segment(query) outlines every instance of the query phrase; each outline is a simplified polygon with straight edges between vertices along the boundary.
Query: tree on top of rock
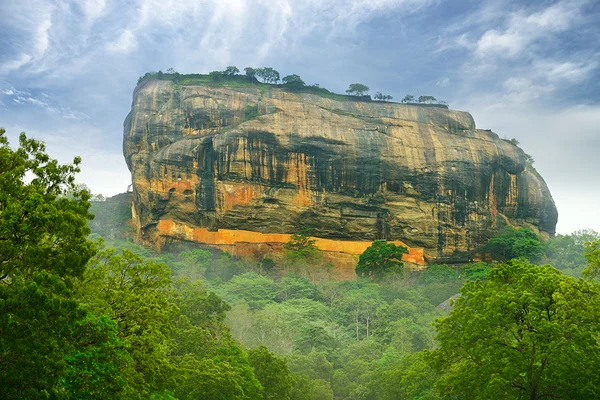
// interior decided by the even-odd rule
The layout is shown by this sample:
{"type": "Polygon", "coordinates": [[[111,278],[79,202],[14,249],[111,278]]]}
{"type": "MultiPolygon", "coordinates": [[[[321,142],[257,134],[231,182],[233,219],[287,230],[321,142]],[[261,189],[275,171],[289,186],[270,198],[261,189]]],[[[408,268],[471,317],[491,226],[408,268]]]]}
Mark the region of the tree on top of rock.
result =
{"type": "Polygon", "coordinates": [[[246,67],[245,69],[244,67],[245,75],[250,79],[254,79],[256,75],[256,71],[254,68],[250,67],[246,67]]]}
{"type": "Polygon", "coordinates": [[[360,96],[364,96],[368,94],[369,88],[369,87],[363,84],[357,83],[352,83],[354,84],[350,84],[348,90],[345,92],[349,95],[360,96]]]}
{"type": "Polygon", "coordinates": [[[228,66],[223,72],[224,75],[228,76],[232,76],[237,74],[241,71],[235,66],[228,66]]]}
{"type": "Polygon", "coordinates": [[[299,88],[305,86],[305,82],[301,79],[299,75],[294,74],[283,77],[282,80],[283,84],[290,87],[295,88],[299,88]]]}
{"type": "Polygon", "coordinates": [[[400,101],[403,103],[409,103],[414,102],[415,98],[414,95],[408,94],[400,101]]]}
{"type": "Polygon", "coordinates": [[[383,101],[385,102],[390,100],[394,98],[390,95],[387,95],[383,94],[380,92],[376,92],[375,96],[374,94],[374,99],[379,101],[383,101]]]}
{"type": "Polygon", "coordinates": [[[430,104],[436,101],[437,100],[435,97],[427,95],[422,95],[424,96],[419,96],[418,101],[420,103],[425,103],[430,104]]]}
{"type": "Polygon", "coordinates": [[[262,68],[259,68],[255,69],[255,75],[262,79],[264,83],[268,83],[275,84],[280,80],[280,77],[279,72],[270,67],[266,67],[262,68]]]}

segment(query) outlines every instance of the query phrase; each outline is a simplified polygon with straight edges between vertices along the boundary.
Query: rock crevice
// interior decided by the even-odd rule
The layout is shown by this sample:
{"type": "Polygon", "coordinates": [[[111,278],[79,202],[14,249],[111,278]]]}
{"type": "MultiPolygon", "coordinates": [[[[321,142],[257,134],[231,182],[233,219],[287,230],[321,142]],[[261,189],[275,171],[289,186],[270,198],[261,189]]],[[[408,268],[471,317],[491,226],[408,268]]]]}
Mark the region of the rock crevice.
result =
{"type": "MultiPolygon", "coordinates": [[[[161,226],[201,228],[211,232],[239,230],[263,235],[292,234],[308,228],[316,238],[356,243],[383,239],[402,242],[411,247],[422,248],[430,259],[458,261],[471,257],[473,251],[498,229],[506,225],[526,226],[543,235],[554,235],[557,212],[548,188],[520,148],[502,139],[490,131],[477,129],[470,114],[445,108],[375,102],[334,100],[311,94],[289,92],[277,87],[241,87],[178,86],[169,81],[150,79],[135,89],[132,109],[124,124],[124,155],[132,175],[134,197],[133,206],[139,239],[160,248],[170,240],[194,240],[181,229],[160,230],[161,226]]],[[[201,239],[219,236],[199,235],[201,239]]]]}

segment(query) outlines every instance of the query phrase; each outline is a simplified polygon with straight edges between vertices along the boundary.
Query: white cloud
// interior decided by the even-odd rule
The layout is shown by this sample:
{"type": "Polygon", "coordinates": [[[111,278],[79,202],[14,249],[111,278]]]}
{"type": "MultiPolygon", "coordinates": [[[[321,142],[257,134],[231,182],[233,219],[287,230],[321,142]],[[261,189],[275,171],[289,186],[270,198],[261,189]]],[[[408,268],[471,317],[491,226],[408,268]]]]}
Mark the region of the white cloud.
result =
{"type": "Polygon", "coordinates": [[[436,82],[436,86],[442,87],[446,87],[450,85],[450,80],[448,77],[444,77],[436,82]]]}
{"type": "Polygon", "coordinates": [[[575,29],[586,21],[586,15],[582,10],[589,4],[590,0],[560,0],[545,6],[534,4],[511,11],[512,2],[494,1],[483,1],[480,9],[466,15],[460,22],[444,28],[448,35],[441,38],[438,52],[460,49],[465,49],[473,55],[465,63],[465,70],[471,73],[488,74],[492,71],[502,69],[505,63],[512,62],[521,64],[536,61],[548,56],[543,53],[554,47],[555,34],[575,29]]]}
{"type": "Polygon", "coordinates": [[[545,60],[539,60],[533,62],[529,68],[523,70],[519,70],[516,76],[510,77],[504,80],[502,87],[504,91],[503,95],[495,97],[500,101],[509,104],[521,104],[540,99],[542,100],[549,98],[550,94],[562,87],[580,83],[590,78],[592,72],[598,67],[598,63],[594,62],[584,62],[568,61],[560,62],[545,60]]]}
{"type": "Polygon", "coordinates": [[[125,30],[117,40],[107,43],[106,47],[109,52],[116,53],[121,53],[128,54],[137,49],[138,45],[137,41],[133,33],[129,30],[125,30]]]}
{"type": "Polygon", "coordinates": [[[11,41],[13,52],[2,56],[0,67],[0,75],[5,75],[11,72],[32,68],[41,59],[48,54],[51,45],[52,13],[57,9],[53,4],[42,0],[33,0],[26,2],[0,2],[0,13],[4,16],[3,21],[6,25],[3,29],[3,34],[11,41]]]}
{"type": "Polygon", "coordinates": [[[580,62],[566,61],[562,62],[544,61],[539,61],[533,69],[550,82],[557,82],[564,81],[575,84],[584,81],[590,76],[591,72],[598,67],[598,62],[593,61],[589,62],[580,62]]]}
{"type": "Polygon", "coordinates": [[[32,57],[27,54],[21,53],[17,59],[0,64],[0,74],[6,74],[12,71],[18,70],[25,65],[30,61],[32,57]]]}
{"type": "Polygon", "coordinates": [[[515,104],[526,104],[539,98],[547,96],[556,89],[552,86],[535,83],[530,79],[526,77],[512,77],[504,80],[503,87],[505,91],[505,95],[499,98],[502,103],[515,104]]]}
{"type": "Polygon", "coordinates": [[[89,119],[89,116],[82,112],[77,111],[73,110],[68,107],[60,107],[59,110],[63,118],[73,120],[84,120],[89,119]]]}
{"type": "Polygon", "coordinates": [[[589,2],[583,1],[563,0],[539,12],[523,17],[519,15],[515,15],[514,20],[510,23],[513,28],[520,24],[524,24],[529,27],[533,27],[533,29],[540,29],[552,31],[561,31],[567,29],[576,21],[581,18],[580,7],[589,2]]]}
{"type": "Polygon", "coordinates": [[[93,194],[102,194],[107,197],[122,193],[126,191],[128,186],[131,182],[131,175],[124,161],[122,154],[103,151],[91,151],[90,147],[82,148],[77,152],[73,152],[73,156],[78,155],[82,157],[81,173],[77,177],[77,181],[88,185],[93,194]]]}
{"type": "Polygon", "coordinates": [[[476,42],[473,53],[478,57],[483,58],[491,56],[505,58],[513,58],[521,55],[535,41],[546,36],[551,33],[563,31],[570,28],[582,18],[580,8],[584,3],[580,1],[565,1],[557,2],[541,11],[528,13],[524,10],[511,13],[504,27],[487,30],[476,42]]]}
{"type": "MultiPolygon", "coordinates": [[[[583,35],[591,22],[588,12],[590,1],[582,0],[560,0],[547,3],[516,7],[518,3],[490,0],[483,3],[481,8],[445,30],[449,35],[439,42],[439,53],[463,49],[467,54],[465,60],[458,70],[454,85],[465,97],[476,91],[479,97],[485,97],[490,107],[501,108],[505,105],[523,105],[533,101],[544,103],[560,101],[562,96],[569,95],[568,88],[584,83],[592,77],[599,65],[599,53],[591,48],[573,48],[568,40],[577,35],[583,35]]],[[[588,32],[589,40],[595,40],[594,35],[588,32]]]]}
{"type": "Polygon", "coordinates": [[[312,0],[307,2],[301,1],[290,1],[293,5],[294,13],[301,18],[309,16],[318,20],[324,21],[338,33],[341,31],[351,31],[360,23],[368,21],[387,12],[404,13],[409,14],[417,12],[423,8],[439,2],[435,0],[352,0],[348,1],[338,0],[326,1],[316,0],[312,0]],[[312,14],[309,10],[313,10],[312,14]]]}
{"type": "Polygon", "coordinates": [[[73,120],[84,120],[89,119],[89,116],[82,112],[73,109],[53,99],[53,97],[44,92],[39,92],[39,97],[26,90],[19,90],[11,86],[4,89],[0,89],[0,93],[12,99],[13,103],[23,106],[32,106],[40,108],[47,112],[61,116],[63,118],[73,120]]]}
{"type": "Polygon", "coordinates": [[[41,58],[48,49],[49,45],[49,31],[52,26],[52,21],[48,18],[41,23],[38,27],[36,31],[36,37],[34,50],[35,52],[35,58],[41,58]]]}
{"type": "Polygon", "coordinates": [[[82,7],[86,15],[89,22],[93,22],[94,21],[103,15],[106,7],[106,3],[105,0],[88,0],[84,1],[82,7]]]}
{"type": "MultiPolygon", "coordinates": [[[[533,156],[553,192],[568,193],[562,186],[560,170],[582,170],[583,161],[568,165],[582,147],[593,148],[592,141],[600,123],[594,116],[598,109],[571,109],[564,115],[554,109],[536,109],[531,104],[542,104],[549,98],[558,98],[572,85],[585,83],[598,68],[598,57],[587,54],[566,55],[553,47],[562,33],[581,28],[583,1],[517,2],[510,0],[484,0],[482,8],[467,15],[450,15],[461,21],[446,30],[439,18],[432,22],[410,17],[442,0],[131,0],[126,3],[101,0],[36,0],[4,2],[0,0],[0,14],[5,15],[16,40],[12,56],[0,59],[0,74],[11,72],[11,84],[22,90],[12,76],[38,89],[27,92],[3,85],[1,95],[8,109],[27,114],[24,110],[31,109],[31,115],[51,117],[55,125],[45,128],[65,137],[64,142],[55,145],[56,152],[77,144],[76,155],[82,155],[87,163],[84,180],[95,190],[108,195],[124,189],[128,176],[119,151],[98,153],[98,143],[78,142],[82,136],[94,135],[108,137],[107,142],[120,143],[119,132],[121,121],[128,109],[135,78],[147,70],[173,67],[182,72],[208,71],[232,64],[261,66],[265,64],[303,74],[312,73],[311,79],[343,80],[361,68],[368,72],[382,71],[389,55],[381,54],[382,60],[353,60],[354,51],[363,50],[373,38],[382,39],[381,35],[369,36],[374,25],[363,27],[380,17],[409,15],[406,25],[422,28],[414,42],[422,44],[428,35],[444,37],[443,48],[452,50],[445,61],[433,60],[437,65],[422,63],[423,75],[418,72],[408,76],[418,79],[431,71],[441,71],[438,76],[427,78],[427,84],[435,83],[439,91],[455,93],[458,98],[474,100],[460,108],[471,110],[480,124],[508,137],[516,137],[533,156]],[[54,129],[62,125],[79,127],[67,132],[54,129]],[[103,131],[87,125],[106,125],[113,124],[103,131]],[[459,56],[468,61],[461,68],[459,56]],[[531,4],[516,10],[515,4],[531,4]],[[591,141],[581,146],[580,140],[591,141]]],[[[386,18],[376,20],[391,30],[386,18]]],[[[431,59],[430,54],[409,56],[431,59]]],[[[389,51],[395,51],[395,43],[389,42],[389,51]]],[[[395,66],[401,83],[403,73],[395,66]]],[[[559,203],[562,222],[565,212],[559,203]]],[[[401,18],[389,18],[396,25],[401,18]]],[[[461,105],[455,97],[453,105],[461,105]]]]}
{"type": "Polygon", "coordinates": [[[507,31],[501,32],[493,29],[484,33],[482,37],[476,43],[474,52],[477,57],[484,57],[492,54],[504,57],[513,57],[521,53],[527,44],[528,41],[520,33],[507,31]]]}
{"type": "MultiPolygon", "coordinates": [[[[283,0],[133,0],[125,6],[103,0],[67,0],[56,3],[49,0],[32,0],[28,2],[14,2],[2,10],[14,26],[15,31],[23,32],[27,37],[19,46],[19,55],[0,63],[0,75],[16,70],[33,75],[44,73],[64,79],[72,79],[89,73],[90,65],[106,62],[107,53],[118,56],[130,54],[143,46],[163,48],[161,55],[170,60],[168,64],[184,72],[219,68],[241,58],[256,65],[276,53],[297,53],[309,36],[313,41],[315,36],[324,43],[336,37],[352,37],[357,26],[389,12],[411,14],[442,0],[283,0]]],[[[148,68],[162,68],[157,65],[161,57],[156,57],[148,68]]]]}

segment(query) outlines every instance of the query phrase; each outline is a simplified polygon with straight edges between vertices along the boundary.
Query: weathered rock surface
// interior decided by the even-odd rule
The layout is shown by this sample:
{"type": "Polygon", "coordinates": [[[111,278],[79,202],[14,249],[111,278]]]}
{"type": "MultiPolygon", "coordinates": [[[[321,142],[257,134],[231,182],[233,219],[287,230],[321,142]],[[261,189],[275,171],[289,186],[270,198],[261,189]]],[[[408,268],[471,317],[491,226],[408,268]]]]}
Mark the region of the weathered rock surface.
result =
{"type": "MultiPolygon", "coordinates": [[[[185,240],[227,246],[239,243],[276,244],[307,227],[332,252],[356,254],[363,248],[356,243],[384,239],[402,242],[434,259],[460,260],[466,258],[497,229],[506,225],[525,226],[545,235],[554,235],[557,212],[548,188],[519,147],[500,139],[494,132],[477,129],[470,113],[449,110],[441,106],[422,106],[360,101],[340,101],[306,93],[289,92],[275,86],[217,87],[199,85],[179,86],[165,80],[148,80],[136,88],[131,111],[124,123],[124,155],[132,175],[134,196],[133,213],[139,239],[160,248],[171,240],[185,240]]],[[[419,263],[420,252],[413,250],[411,257],[419,263]]]]}

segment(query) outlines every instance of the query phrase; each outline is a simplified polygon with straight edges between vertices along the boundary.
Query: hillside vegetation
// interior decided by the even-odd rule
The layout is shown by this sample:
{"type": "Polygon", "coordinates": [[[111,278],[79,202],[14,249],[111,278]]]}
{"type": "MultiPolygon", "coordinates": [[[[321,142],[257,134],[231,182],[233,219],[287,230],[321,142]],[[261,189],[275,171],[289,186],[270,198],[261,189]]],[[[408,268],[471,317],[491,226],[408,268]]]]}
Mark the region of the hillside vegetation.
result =
{"type": "Polygon", "coordinates": [[[382,399],[597,398],[600,393],[600,334],[599,235],[590,230],[558,237],[545,244],[528,230],[507,229],[481,250],[488,261],[455,266],[431,265],[423,272],[408,271],[397,258],[403,251],[377,242],[361,257],[357,271],[366,277],[352,281],[339,281],[306,235],[298,234],[286,245],[283,260],[243,260],[197,247],[158,255],[127,240],[127,230],[114,230],[128,218],[127,209],[110,202],[90,202],[90,192],[74,183],[80,160],[64,166],[47,156],[44,145],[21,134],[19,149],[13,151],[0,129],[0,382],[0,399],[76,398],[87,399],[382,399]],[[98,232],[92,235],[87,223],[96,212],[98,232]],[[537,265],[549,261],[566,272],[547,265],[537,265]],[[105,243],[98,233],[108,236],[105,243]]]}
{"type": "MultiPolygon", "coordinates": [[[[334,93],[322,87],[318,84],[307,85],[299,76],[294,74],[283,77],[280,84],[279,72],[268,67],[255,69],[250,67],[245,68],[246,73],[242,75],[237,67],[231,66],[224,71],[213,71],[207,74],[181,74],[171,69],[164,73],[160,71],[156,72],[148,72],[139,78],[137,84],[139,86],[152,79],[172,81],[175,86],[202,85],[216,87],[251,88],[260,88],[277,87],[287,91],[312,94],[339,101],[374,101],[369,94],[369,87],[361,84],[350,84],[346,95],[334,93]],[[265,71],[263,75],[259,73],[265,71]],[[262,82],[257,78],[261,78],[262,82]]],[[[416,97],[412,95],[406,95],[400,102],[408,104],[417,104],[421,106],[448,108],[448,104],[443,101],[438,101],[435,97],[427,95],[416,97]]],[[[388,102],[394,97],[385,95],[377,91],[373,97],[375,101],[388,102]]]]}

